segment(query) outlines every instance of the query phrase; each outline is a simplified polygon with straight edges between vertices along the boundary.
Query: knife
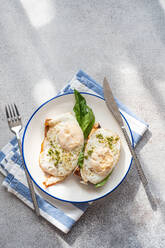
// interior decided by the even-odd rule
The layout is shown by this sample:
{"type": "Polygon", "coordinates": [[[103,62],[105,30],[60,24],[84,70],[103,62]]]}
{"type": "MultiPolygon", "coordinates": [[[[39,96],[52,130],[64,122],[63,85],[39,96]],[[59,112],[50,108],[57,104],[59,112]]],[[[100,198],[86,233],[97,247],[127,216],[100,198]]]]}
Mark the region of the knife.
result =
{"type": "Polygon", "coordinates": [[[151,204],[154,209],[156,208],[156,204],[153,197],[152,197],[151,193],[147,187],[148,183],[147,179],[145,175],[139,160],[131,143],[130,139],[128,135],[124,124],[123,119],[120,113],[117,105],[113,95],[112,91],[106,78],[105,77],[103,83],[104,95],[105,101],[108,108],[115,118],[119,125],[121,129],[126,141],[130,151],[135,163],[137,170],[138,174],[145,189],[147,194],[148,198],[152,204],[151,204]]]}

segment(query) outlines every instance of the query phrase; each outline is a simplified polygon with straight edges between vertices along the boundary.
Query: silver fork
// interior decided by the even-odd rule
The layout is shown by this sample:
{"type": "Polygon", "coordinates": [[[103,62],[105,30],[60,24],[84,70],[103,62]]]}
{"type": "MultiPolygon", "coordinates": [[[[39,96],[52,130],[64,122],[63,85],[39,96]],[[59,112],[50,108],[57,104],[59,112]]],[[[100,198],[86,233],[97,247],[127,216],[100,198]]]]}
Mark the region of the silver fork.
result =
{"type": "MultiPolygon", "coordinates": [[[[20,132],[22,128],[21,116],[20,115],[16,105],[14,104],[9,105],[9,104],[6,106],[5,107],[6,115],[8,123],[10,129],[16,136],[18,143],[19,150],[22,157],[22,148],[20,136],[20,132]]],[[[34,208],[37,215],[38,217],[40,214],[40,213],[36,197],[34,189],[33,184],[29,175],[23,162],[25,173],[27,180],[33,203],[34,208]]]]}

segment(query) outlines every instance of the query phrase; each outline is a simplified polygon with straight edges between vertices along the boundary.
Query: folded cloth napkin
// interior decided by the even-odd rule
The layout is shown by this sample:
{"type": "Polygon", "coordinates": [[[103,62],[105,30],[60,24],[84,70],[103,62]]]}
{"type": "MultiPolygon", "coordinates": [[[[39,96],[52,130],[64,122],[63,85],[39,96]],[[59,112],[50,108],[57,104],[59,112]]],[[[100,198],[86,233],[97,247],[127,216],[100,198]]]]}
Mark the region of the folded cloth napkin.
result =
{"type": "MultiPolygon", "coordinates": [[[[32,200],[30,194],[27,184],[26,178],[24,173],[22,160],[18,150],[18,146],[16,138],[13,138],[0,152],[0,171],[5,177],[2,185],[10,192],[16,195],[20,199],[27,205],[31,208],[33,208],[32,200]]],[[[71,203],[67,203],[63,202],[53,199],[51,203],[45,200],[37,191],[36,193],[41,215],[43,217],[54,225],[61,230],[66,233],[70,230],[73,225],[81,216],[85,212],[89,205],[89,203],[77,203],[79,204],[71,203]]],[[[103,97],[103,91],[102,87],[86,74],[82,71],[79,71],[68,84],[67,86],[62,89],[59,93],[60,94],[72,92],[74,88],[80,91],[85,92],[89,92],[103,97]]],[[[148,125],[133,114],[130,110],[117,100],[116,100],[120,110],[126,118],[131,128],[134,140],[134,146],[140,140],[144,133],[147,129],[148,125]]]]}

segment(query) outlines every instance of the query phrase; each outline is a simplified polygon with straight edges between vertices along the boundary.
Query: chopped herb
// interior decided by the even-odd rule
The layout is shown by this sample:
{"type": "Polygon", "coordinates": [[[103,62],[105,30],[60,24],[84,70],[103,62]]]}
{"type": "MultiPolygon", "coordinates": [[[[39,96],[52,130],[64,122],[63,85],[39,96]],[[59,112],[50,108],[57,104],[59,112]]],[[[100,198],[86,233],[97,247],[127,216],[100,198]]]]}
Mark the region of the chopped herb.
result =
{"type": "Polygon", "coordinates": [[[53,154],[53,150],[51,148],[48,150],[48,154],[51,156],[53,154]]]}
{"type": "Polygon", "coordinates": [[[111,144],[109,144],[109,148],[112,150],[113,149],[113,145],[111,144]]]}
{"type": "Polygon", "coordinates": [[[54,165],[57,166],[60,160],[60,152],[57,150],[55,150],[55,152],[56,158],[55,156],[56,163],[55,161],[54,165]]]}
{"type": "Polygon", "coordinates": [[[56,148],[56,147],[52,140],[50,140],[50,145],[52,148],[56,148]]]}
{"type": "Polygon", "coordinates": [[[102,134],[98,134],[97,133],[96,138],[101,139],[103,139],[103,135],[102,134]]]}
{"type": "Polygon", "coordinates": [[[88,159],[88,156],[84,156],[85,159],[88,159]]]}
{"type": "Polygon", "coordinates": [[[107,141],[109,142],[113,142],[114,139],[112,135],[111,137],[106,137],[107,141]]]}
{"type": "Polygon", "coordinates": [[[87,152],[90,157],[93,152],[93,150],[88,150],[87,152]]]}
{"type": "Polygon", "coordinates": [[[113,136],[109,137],[106,137],[106,139],[108,143],[110,149],[114,148],[113,147],[113,140],[114,140],[113,136]]]}
{"type": "Polygon", "coordinates": [[[55,153],[58,157],[60,153],[58,150],[55,150],[55,153]]]}
{"type": "Polygon", "coordinates": [[[55,160],[54,164],[55,166],[59,163],[60,159],[60,152],[58,150],[54,150],[50,148],[48,151],[49,156],[51,157],[50,160],[51,162],[51,160],[55,160]]]}
{"type": "Polygon", "coordinates": [[[118,135],[115,139],[116,143],[119,139],[119,138],[118,135]]]}
{"type": "Polygon", "coordinates": [[[57,159],[55,163],[54,161],[54,166],[57,166],[58,163],[57,159]]]}
{"type": "Polygon", "coordinates": [[[80,152],[79,156],[78,161],[77,163],[80,168],[84,167],[83,166],[84,158],[84,149],[80,152]]]}

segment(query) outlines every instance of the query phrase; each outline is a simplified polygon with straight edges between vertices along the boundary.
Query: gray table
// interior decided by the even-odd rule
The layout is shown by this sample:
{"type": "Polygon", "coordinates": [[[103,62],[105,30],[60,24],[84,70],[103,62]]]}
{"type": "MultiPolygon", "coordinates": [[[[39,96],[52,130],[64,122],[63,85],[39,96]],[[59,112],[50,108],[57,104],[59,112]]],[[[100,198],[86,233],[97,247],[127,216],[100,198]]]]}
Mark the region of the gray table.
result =
{"type": "MultiPolygon", "coordinates": [[[[143,188],[133,165],[126,179],[116,191],[106,198],[99,201],[92,205],[74,227],[69,234],[65,235],[42,219],[37,218],[32,211],[15,197],[0,187],[0,247],[6,248],[13,247],[21,248],[26,247],[98,247],[145,248],[165,247],[165,150],[164,146],[165,138],[165,29],[165,6],[162,1],[154,0],[121,0],[117,1],[113,0],[91,1],[44,0],[40,1],[26,0],[16,1],[0,0],[0,75],[0,147],[6,144],[12,136],[8,129],[4,113],[4,107],[5,103],[16,101],[25,122],[36,108],[42,101],[53,96],[81,68],[98,81],[102,82],[104,76],[111,80],[111,85],[116,97],[131,108],[136,114],[149,123],[150,127],[143,139],[137,147],[137,151],[150,184],[151,189],[159,204],[158,212],[153,212],[149,204],[143,188]]],[[[0,184],[4,177],[0,175],[0,184]]]]}

